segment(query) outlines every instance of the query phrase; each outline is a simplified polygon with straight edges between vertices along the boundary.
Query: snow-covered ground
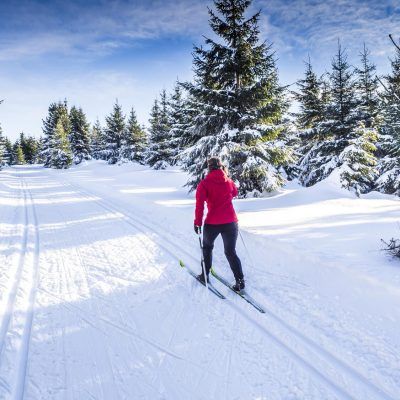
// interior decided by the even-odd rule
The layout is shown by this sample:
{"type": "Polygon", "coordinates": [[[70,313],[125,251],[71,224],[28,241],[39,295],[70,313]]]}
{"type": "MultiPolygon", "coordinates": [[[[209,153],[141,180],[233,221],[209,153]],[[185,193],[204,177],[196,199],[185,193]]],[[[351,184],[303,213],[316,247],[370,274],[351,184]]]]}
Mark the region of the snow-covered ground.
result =
{"type": "MultiPolygon", "coordinates": [[[[249,293],[265,307],[267,313],[263,315],[216,281],[215,286],[226,295],[227,300],[220,300],[202,287],[179,266],[179,258],[200,273],[198,240],[193,232],[193,198],[183,187],[186,175],[176,169],[154,171],[138,165],[108,166],[101,162],[91,162],[67,171],[49,170],[34,166],[2,170],[0,178],[0,399],[165,399],[169,400],[206,399],[266,399],[400,399],[400,261],[389,258],[382,250],[381,238],[400,237],[400,204],[397,198],[374,193],[358,199],[334,184],[334,178],[307,189],[292,184],[270,198],[236,200],[243,240],[238,242],[249,293]]],[[[222,243],[217,239],[214,266],[224,277],[232,278],[223,254],[222,243]]]]}

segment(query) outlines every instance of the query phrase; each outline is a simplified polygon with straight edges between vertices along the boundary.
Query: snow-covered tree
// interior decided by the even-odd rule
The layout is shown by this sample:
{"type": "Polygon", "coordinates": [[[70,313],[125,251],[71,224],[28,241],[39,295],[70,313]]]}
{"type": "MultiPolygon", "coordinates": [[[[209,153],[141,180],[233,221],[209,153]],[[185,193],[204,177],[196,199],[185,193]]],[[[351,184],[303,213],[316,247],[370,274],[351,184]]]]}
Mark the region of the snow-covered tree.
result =
{"type": "Polygon", "coordinates": [[[173,165],[177,163],[180,152],[189,146],[186,142],[187,138],[186,134],[192,120],[192,110],[190,100],[184,96],[182,85],[178,82],[175,82],[174,91],[170,97],[169,104],[169,122],[170,132],[169,132],[171,147],[171,164],[173,165]]]}
{"type": "Polygon", "coordinates": [[[120,106],[117,100],[114,105],[112,113],[106,117],[106,126],[104,129],[104,155],[105,159],[109,164],[113,164],[117,163],[120,159],[120,152],[122,143],[122,139],[126,128],[125,121],[125,117],[120,106]]]}
{"type": "Polygon", "coordinates": [[[105,139],[101,125],[99,120],[98,118],[92,127],[90,134],[90,153],[92,158],[97,159],[105,159],[104,151],[105,145],[105,139]]]}
{"type": "Polygon", "coordinates": [[[375,127],[379,124],[379,112],[380,114],[379,105],[380,101],[378,91],[378,79],[376,75],[376,66],[370,60],[370,52],[364,43],[363,51],[360,54],[360,66],[355,70],[357,77],[356,88],[359,101],[358,108],[358,116],[359,120],[363,121],[366,127],[366,128],[375,127]]]}
{"type": "Polygon", "coordinates": [[[19,140],[18,140],[14,143],[13,148],[13,154],[14,164],[18,165],[22,165],[26,164],[26,162],[23,150],[21,144],[19,140]]]}
{"type": "Polygon", "coordinates": [[[400,50],[396,48],[395,58],[391,62],[392,72],[385,77],[386,83],[386,89],[382,96],[382,124],[380,130],[379,147],[381,158],[378,165],[379,177],[376,183],[377,189],[382,192],[392,194],[396,194],[400,196],[400,50]]]}
{"type": "Polygon", "coordinates": [[[342,165],[341,180],[343,187],[353,190],[358,194],[367,192],[372,189],[377,173],[376,169],[377,161],[375,154],[376,150],[376,142],[378,138],[378,132],[377,128],[379,120],[379,112],[378,81],[375,74],[376,67],[369,59],[369,51],[364,44],[363,50],[360,54],[361,66],[355,70],[357,78],[355,82],[356,96],[357,101],[356,108],[356,119],[357,127],[353,129],[347,137],[348,141],[347,147],[342,151],[339,160],[342,165]]]}
{"type": "MultiPolygon", "coordinates": [[[[375,159],[373,153],[375,148],[376,132],[370,130],[367,126],[367,115],[361,111],[361,99],[358,95],[357,89],[361,84],[356,85],[355,74],[347,61],[347,56],[339,43],[337,53],[332,62],[332,70],[330,74],[329,94],[322,91],[322,104],[324,108],[324,96],[328,100],[322,119],[318,121],[312,131],[312,136],[316,139],[307,153],[302,157],[300,166],[301,172],[299,177],[302,183],[309,186],[324,179],[332,173],[335,169],[340,168],[339,174],[342,186],[354,190],[357,194],[370,190],[374,175],[375,159]]],[[[358,72],[363,78],[371,71],[358,72]]]]}
{"type": "Polygon", "coordinates": [[[80,164],[84,160],[88,160],[91,158],[90,153],[90,145],[89,132],[90,126],[88,122],[85,114],[82,109],[77,107],[73,106],[70,111],[69,118],[70,116],[70,123],[71,129],[68,137],[70,143],[73,156],[73,160],[75,164],[80,164]]]}
{"type": "Polygon", "coordinates": [[[122,138],[122,142],[120,154],[121,161],[135,161],[140,163],[144,163],[145,152],[147,144],[147,137],[146,133],[143,129],[139,124],[137,120],[136,114],[133,108],[132,108],[129,115],[124,133],[122,138]]]}
{"type": "Polygon", "coordinates": [[[65,101],[63,102],[53,103],[49,106],[48,115],[44,121],[43,119],[43,128],[42,128],[44,136],[40,155],[45,167],[50,167],[52,163],[51,161],[54,153],[52,148],[52,144],[54,143],[52,139],[57,125],[58,120],[62,119],[63,123],[63,128],[67,135],[69,135],[70,129],[70,123],[67,102],[65,101]]]}
{"type": "Polygon", "coordinates": [[[173,156],[170,132],[168,103],[166,91],[162,90],[160,97],[160,101],[156,100],[155,101],[150,114],[149,145],[146,155],[146,163],[155,169],[164,169],[172,163],[172,158],[173,156]]]}
{"type": "Polygon", "coordinates": [[[64,169],[69,168],[73,161],[73,156],[69,140],[68,139],[68,133],[64,127],[69,125],[65,120],[69,115],[65,115],[58,119],[58,120],[52,136],[50,145],[51,151],[51,167],[57,169],[64,169]]]}
{"type": "Polygon", "coordinates": [[[298,90],[293,92],[294,98],[299,104],[299,110],[295,115],[296,119],[295,124],[298,132],[297,139],[297,144],[295,140],[295,147],[297,148],[298,162],[298,166],[293,168],[300,179],[304,184],[304,179],[307,175],[307,171],[304,167],[304,159],[307,159],[308,153],[320,140],[320,133],[319,124],[323,121],[326,109],[326,96],[323,97],[325,86],[322,78],[320,79],[313,70],[310,59],[306,63],[305,77],[297,82],[298,90]]]}
{"type": "Polygon", "coordinates": [[[299,103],[299,111],[296,115],[296,125],[302,130],[307,130],[313,128],[322,120],[325,109],[325,105],[322,98],[322,82],[313,70],[310,59],[306,63],[305,77],[297,82],[298,90],[297,92],[293,92],[295,98],[299,103]]]}
{"type": "Polygon", "coordinates": [[[251,192],[255,195],[277,188],[283,184],[284,178],[278,168],[289,161],[290,153],[281,138],[286,128],[282,118],[287,106],[283,88],[279,85],[277,68],[271,47],[259,41],[259,24],[260,12],[246,18],[245,13],[251,4],[251,0],[219,0],[214,2],[217,12],[209,10],[211,28],[222,41],[218,42],[206,37],[206,48],[194,47],[194,60],[195,82],[182,84],[188,93],[196,112],[191,125],[186,128],[188,136],[194,138],[188,141],[191,145],[181,156],[183,166],[191,175],[187,185],[191,190],[196,187],[206,169],[206,159],[212,156],[219,156],[229,169],[233,179],[239,184],[240,195],[244,196],[251,192]]]}

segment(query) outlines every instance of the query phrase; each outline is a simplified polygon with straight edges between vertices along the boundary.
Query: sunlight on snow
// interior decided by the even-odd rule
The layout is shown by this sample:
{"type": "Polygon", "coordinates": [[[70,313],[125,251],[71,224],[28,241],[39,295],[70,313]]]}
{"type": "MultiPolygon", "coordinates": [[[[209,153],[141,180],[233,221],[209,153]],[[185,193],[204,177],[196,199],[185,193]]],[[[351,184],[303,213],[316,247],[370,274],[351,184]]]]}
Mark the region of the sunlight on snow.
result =
{"type": "Polygon", "coordinates": [[[77,220],[71,219],[66,221],[51,223],[41,223],[41,230],[62,228],[66,226],[76,225],[91,222],[104,220],[106,221],[123,219],[124,215],[120,213],[112,212],[108,213],[105,213],[98,215],[86,218],[76,219],[77,220]]]}
{"type": "Polygon", "coordinates": [[[156,188],[142,187],[144,188],[127,189],[123,189],[119,191],[122,193],[140,194],[145,193],[160,193],[175,192],[178,190],[177,189],[173,187],[156,188]]]}
{"type": "Polygon", "coordinates": [[[38,205],[41,204],[50,204],[71,203],[75,203],[90,202],[100,200],[98,197],[83,198],[82,196],[78,197],[67,197],[55,199],[54,198],[50,199],[43,199],[45,198],[40,199],[36,198],[33,202],[38,205]]]}

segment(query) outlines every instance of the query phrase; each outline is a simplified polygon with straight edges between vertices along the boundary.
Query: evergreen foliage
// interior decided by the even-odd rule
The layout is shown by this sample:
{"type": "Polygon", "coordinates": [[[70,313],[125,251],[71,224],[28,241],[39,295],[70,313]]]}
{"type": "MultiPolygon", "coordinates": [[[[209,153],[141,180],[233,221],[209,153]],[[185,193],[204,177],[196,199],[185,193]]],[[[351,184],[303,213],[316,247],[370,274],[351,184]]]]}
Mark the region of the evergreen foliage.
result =
{"type": "Polygon", "coordinates": [[[73,160],[73,156],[70,144],[68,138],[68,131],[66,131],[65,127],[70,125],[65,121],[68,117],[68,115],[64,115],[58,119],[57,123],[52,136],[51,141],[51,167],[57,169],[66,169],[72,164],[73,160]]]}
{"type": "Polygon", "coordinates": [[[13,165],[14,163],[13,146],[10,140],[6,137],[4,139],[4,146],[3,161],[5,165],[13,165]]]}
{"type": "Polygon", "coordinates": [[[25,161],[29,164],[34,164],[37,160],[39,146],[38,142],[34,137],[30,136],[27,137],[24,133],[20,134],[19,142],[22,149],[25,161]]]}
{"type": "Polygon", "coordinates": [[[171,165],[175,165],[178,161],[179,154],[186,148],[188,147],[188,143],[186,142],[188,138],[186,134],[187,130],[192,120],[192,112],[191,103],[189,99],[185,98],[181,84],[177,81],[174,87],[174,91],[170,97],[169,104],[169,124],[170,130],[169,134],[170,138],[171,156],[171,165]]]}
{"type": "Polygon", "coordinates": [[[68,108],[66,100],[63,102],[53,103],[49,106],[48,115],[44,121],[43,119],[43,128],[42,128],[44,136],[41,150],[40,157],[43,161],[45,167],[52,167],[52,159],[54,152],[52,146],[55,142],[53,139],[58,121],[61,119],[63,124],[63,130],[68,136],[70,132],[70,124],[68,108]]]}
{"type": "Polygon", "coordinates": [[[124,133],[122,138],[122,142],[120,156],[121,161],[135,161],[140,163],[144,163],[145,152],[147,143],[147,137],[146,133],[143,129],[139,124],[137,120],[136,114],[133,108],[132,108],[129,115],[124,133]]]}
{"type": "Polygon", "coordinates": [[[117,163],[120,159],[120,150],[122,145],[122,141],[125,131],[126,127],[125,122],[125,117],[123,114],[121,106],[120,106],[117,100],[114,105],[112,113],[106,117],[106,126],[104,130],[104,158],[109,164],[113,164],[117,163]]]}
{"type": "Polygon", "coordinates": [[[150,114],[149,145],[146,155],[146,163],[155,169],[165,169],[168,165],[172,164],[173,155],[170,132],[170,126],[169,111],[166,91],[162,90],[160,97],[160,101],[156,100],[155,101],[150,114]]]}
{"type": "Polygon", "coordinates": [[[97,119],[95,123],[92,127],[92,129],[90,135],[90,153],[92,158],[97,159],[105,159],[104,151],[105,145],[105,139],[101,125],[99,120],[97,119]]]}
{"type": "Polygon", "coordinates": [[[88,160],[91,158],[90,153],[90,144],[89,131],[90,127],[85,114],[82,109],[77,107],[73,106],[70,111],[69,117],[70,119],[70,128],[69,139],[73,156],[73,160],[75,164],[80,164],[84,160],[88,160]]]}
{"type": "Polygon", "coordinates": [[[186,185],[191,189],[195,188],[206,170],[206,159],[211,156],[219,156],[229,169],[233,179],[239,184],[239,194],[245,197],[250,191],[255,195],[278,188],[284,183],[284,177],[278,168],[290,161],[290,153],[281,139],[286,127],[283,123],[283,114],[287,107],[284,90],[278,83],[278,75],[274,57],[270,47],[263,43],[259,43],[259,12],[246,19],[245,12],[251,4],[251,0],[219,0],[214,2],[218,14],[209,9],[211,29],[223,41],[219,43],[209,38],[205,40],[207,48],[194,47],[194,60],[195,82],[183,84],[191,99],[196,112],[191,125],[186,129],[190,147],[184,151],[181,157],[184,169],[189,172],[191,177],[186,185]]]}
{"type": "Polygon", "coordinates": [[[375,171],[376,159],[374,154],[377,135],[375,124],[376,114],[376,82],[373,75],[375,66],[369,62],[367,48],[361,55],[362,67],[354,71],[347,62],[347,57],[339,42],[337,54],[332,62],[332,68],[329,85],[322,83],[320,87],[316,83],[316,77],[311,74],[311,68],[307,66],[306,79],[300,82],[300,86],[303,90],[298,97],[303,107],[298,123],[303,130],[304,151],[299,164],[300,171],[299,176],[300,181],[308,187],[324,179],[337,169],[343,187],[354,191],[358,194],[369,191],[375,178],[375,171]],[[356,72],[359,77],[356,81],[356,72]]]}
{"type": "Polygon", "coordinates": [[[13,164],[17,165],[21,165],[26,164],[26,160],[25,159],[24,154],[20,141],[17,140],[14,144],[13,147],[13,164]]]}
{"type": "Polygon", "coordinates": [[[400,196],[400,50],[396,49],[395,57],[391,62],[392,72],[385,77],[387,90],[382,95],[382,122],[380,130],[380,136],[378,145],[381,156],[378,167],[380,177],[377,179],[376,186],[379,191],[400,196]]]}

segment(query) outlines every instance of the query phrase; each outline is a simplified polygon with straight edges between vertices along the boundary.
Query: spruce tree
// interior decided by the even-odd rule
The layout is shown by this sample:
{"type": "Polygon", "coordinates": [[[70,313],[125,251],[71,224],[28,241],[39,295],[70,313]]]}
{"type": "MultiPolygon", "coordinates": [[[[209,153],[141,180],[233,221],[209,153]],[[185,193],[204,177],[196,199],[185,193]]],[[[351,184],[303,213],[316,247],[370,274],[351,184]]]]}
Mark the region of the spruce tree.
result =
{"type": "Polygon", "coordinates": [[[175,82],[174,91],[170,97],[169,104],[169,122],[170,132],[169,132],[171,147],[171,165],[175,165],[178,161],[178,156],[187,146],[186,140],[188,139],[186,135],[187,129],[190,125],[192,118],[191,110],[192,110],[190,101],[184,97],[182,85],[178,82],[175,82]]]}
{"type": "Polygon", "coordinates": [[[26,164],[26,162],[21,144],[19,140],[18,140],[14,143],[13,148],[13,156],[14,164],[17,165],[22,165],[26,164]]]}
{"type": "Polygon", "coordinates": [[[366,128],[375,127],[379,125],[379,111],[378,79],[376,75],[376,66],[370,60],[370,52],[366,47],[365,42],[364,44],[363,51],[359,54],[360,58],[360,67],[356,68],[357,79],[356,86],[359,102],[358,106],[359,120],[363,121],[366,128]]]}
{"type": "Polygon", "coordinates": [[[363,50],[360,54],[361,66],[355,70],[357,78],[355,83],[356,95],[356,105],[355,116],[357,126],[347,135],[348,143],[346,147],[342,152],[340,156],[341,168],[341,178],[342,186],[351,190],[355,191],[357,195],[370,191],[373,187],[377,173],[376,169],[377,161],[375,154],[378,135],[377,127],[379,122],[378,95],[378,83],[375,73],[376,67],[369,59],[369,51],[364,44],[363,50]]]}
{"type": "Polygon", "coordinates": [[[57,123],[52,136],[51,141],[51,167],[57,169],[64,169],[69,168],[73,161],[73,156],[70,144],[68,138],[68,133],[65,128],[65,126],[69,126],[65,120],[69,115],[65,115],[58,119],[57,123]]]}
{"type": "Polygon", "coordinates": [[[45,167],[50,167],[52,164],[52,159],[53,153],[52,144],[54,143],[52,139],[55,132],[56,126],[59,119],[63,120],[63,128],[67,135],[69,135],[70,129],[70,125],[68,109],[67,102],[65,101],[63,102],[53,103],[49,106],[48,115],[44,121],[43,119],[43,126],[42,130],[44,135],[42,144],[41,149],[40,157],[43,162],[45,167]]]}
{"type": "Polygon", "coordinates": [[[150,116],[149,145],[146,155],[146,163],[155,169],[164,169],[172,163],[173,154],[170,134],[169,117],[169,111],[166,91],[162,90],[160,97],[160,101],[155,100],[150,116]]]}
{"type": "Polygon", "coordinates": [[[12,165],[14,164],[13,147],[13,146],[10,140],[6,137],[5,139],[4,137],[4,149],[3,158],[5,165],[12,165]]]}
{"type": "Polygon", "coordinates": [[[396,48],[395,58],[391,62],[391,66],[392,70],[390,74],[385,77],[386,83],[386,89],[382,96],[382,123],[380,129],[380,133],[378,146],[380,155],[378,169],[380,175],[376,183],[376,187],[379,191],[400,196],[400,50],[396,48]]]}
{"type": "Polygon", "coordinates": [[[132,107],[127,122],[125,131],[123,135],[122,141],[121,152],[121,161],[135,161],[140,163],[144,163],[144,153],[146,148],[147,142],[147,138],[146,133],[139,124],[137,120],[136,113],[132,107]]]}
{"type": "MultiPolygon", "coordinates": [[[[293,92],[295,98],[299,103],[299,111],[296,115],[296,124],[302,131],[309,130],[313,128],[323,119],[323,115],[325,110],[324,103],[322,99],[322,83],[321,81],[313,70],[310,59],[306,63],[306,70],[304,79],[298,81],[297,84],[299,91],[297,92],[293,92]]],[[[307,131],[311,133],[312,135],[312,131],[307,131]]]]}
{"type": "Polygon", "coordinates": [[[97,159],[105,159],[104,151],[105,147],[105,140],[102,127],[101,126],[99,119],[98,118],[92,128],[90,135],[90,153],[92,158],[97,159]]]}
{"type": "Polygon", "coordinates": [[[320,142],[320,132],[319,125],[324,119],[326,108],[326,95],[324,96],[326,88],[322,78],[320,80],[313,70],[310,59],[306,63],[305,77],[297,82],[298,91],[293,93],[295,99],[299,104],[299,112],[295,114],[298,133],[297,143],[298,165],[296,174],[301,182],[305,183],[309,172],[306,167],[308,154],[312,148],[320,142]]]}
{"type": "MultiPolygon", "coordinates": [[[[341,167],[339,174],[342,185],[348,188],[354,188],[358,193],[360,189],[355,181],[364,179],[360,176],[367,172],[359,164],[364,154],[363,148],[369,148],[362,127],[359,123],[358,112],[358,103],[354,73],[347,60],[347,56],[339,42],[337,54],[332,61],[332,71],[329,76],[330,80],[329,85],[324,85],[322,92],[322,104],[324,108],[323,117],[314,128],[316,140],[310,149],[302,158],[300,168],[301,168],[300,181],[308,187],[326,178],[336,169],[341,167]]],[[[361,189],[365,190],[364,182],[361,189]]],[[[369,159],[364,161],[368,164],[369,159]]]]}
{"type": "Polygon", "coordinates": [[[90,155],[89,131],[90,127],[85,114],[82,109],[77,107],[73,106],[70,111],[69,115],[70,119],[71,129],[69,135],[69,139],[73,156],[73,160],[75,164],[80,164],[84,160],[88,160],[91,158],[90,155]]]}
{"type": "Polygon", "coordinates": [[[211,156],[219,156],[229,169],[233,179],[239,184],[240,195],[244,196],[250,192],[255,195],[278,188],[283,184],[284,178],[279,168],[289,161],[289,150],[285,147],[277,144],[285,129],[282,116],[287,107],[283,89],[278,82],[278,73],[271,47],[259,42],[259,12],[246,19],[245,13],[251,4],[251,0],[214,0],[217,13],[209,9],[210,25],[214,33],[220,38],[219,42],[209,38],[205,39],[206,48],[194,47],[194,63],[195,82],[183,84],[196,109],[196,114],[187,130],[187,135],[192,137],[191,145],[181,156],[183,167],[191,176],[187,184],[190,189],[195,188],[206,170],[206,159],[211,156]]]}
{"type": "Polygon", "coordinates": [[[114,105],[112,113],[106,118],[106,126],[104,130],[104,136],[105,144],[104,151],[105,159],[109,164],[113,164],[117,163],[120,159],[120,152],[122,143],[122,139],[126,128],[125,121],[125,117],[123,114],[121,106],[120,106],[117,100],[114,105]]]}

